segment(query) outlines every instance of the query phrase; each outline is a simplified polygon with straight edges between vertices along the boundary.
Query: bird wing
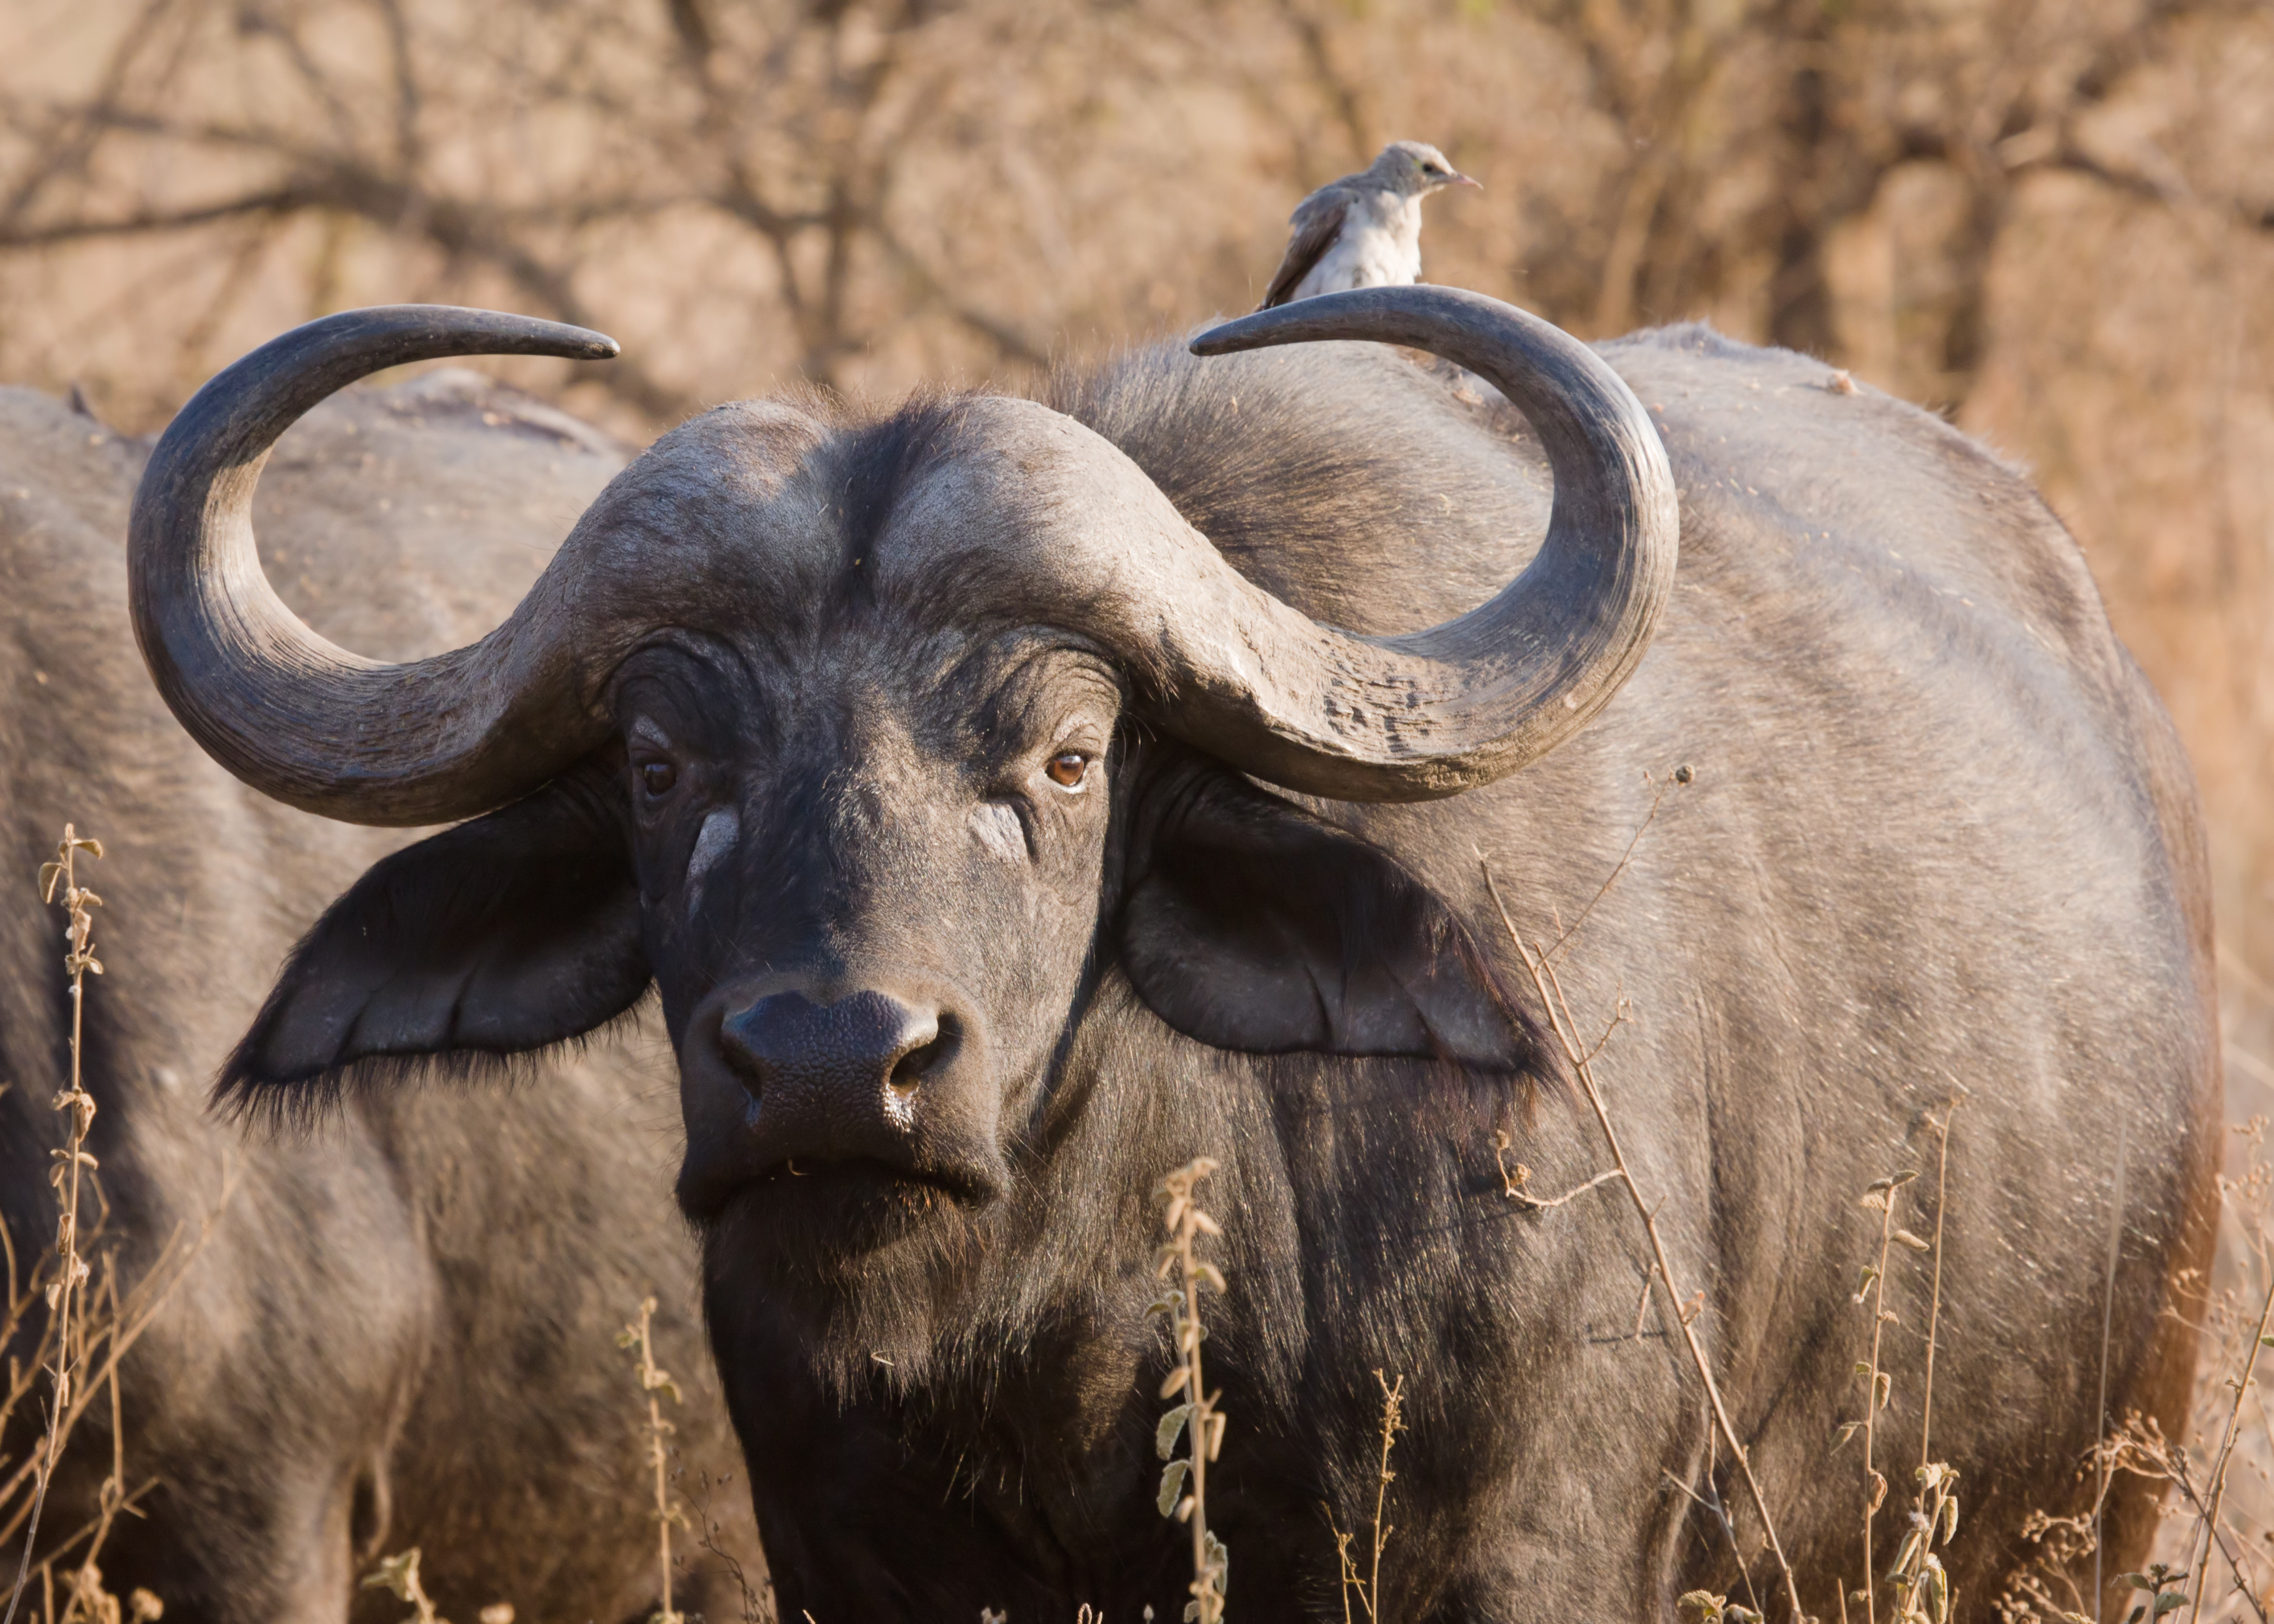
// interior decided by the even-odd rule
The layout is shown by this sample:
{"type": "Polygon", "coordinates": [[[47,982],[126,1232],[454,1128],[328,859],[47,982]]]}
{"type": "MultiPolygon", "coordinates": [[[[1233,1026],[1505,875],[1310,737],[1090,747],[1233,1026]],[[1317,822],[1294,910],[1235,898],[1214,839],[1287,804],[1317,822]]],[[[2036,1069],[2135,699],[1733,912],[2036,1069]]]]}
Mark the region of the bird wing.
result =
{"type": "Polygon", "coordinates": [[[1349,206],[1349,194],[1337,188],[1327,188],[1306,199],[1296,210],[1290,222],[1295,227],[1288,247],[1258,310],[1286,304],[1300,283],[1339,237],[1349,206]]]}

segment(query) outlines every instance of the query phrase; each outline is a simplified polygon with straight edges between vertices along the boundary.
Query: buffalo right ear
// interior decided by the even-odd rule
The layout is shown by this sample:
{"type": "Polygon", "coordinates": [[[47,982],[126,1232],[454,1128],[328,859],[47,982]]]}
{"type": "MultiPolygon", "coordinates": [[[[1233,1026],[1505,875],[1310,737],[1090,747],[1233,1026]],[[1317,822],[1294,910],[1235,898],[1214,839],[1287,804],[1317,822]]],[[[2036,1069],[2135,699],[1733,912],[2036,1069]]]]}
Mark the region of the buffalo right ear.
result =
{"type": "Polygon", "coordinates": [[[1496,1073],[1543,1070],[1543,1035],[1451,907],[1389,853],[1186,749],[1154,746],[1155,760],[1133,774],[1129,869],[1117,929],[1122,966],[1138,996],[1171,1026],[1201,1041],[1231,1050],[1437,1058],[1496,1073]]]}
{"type": "Polygon", "coordinates": [[[641,939],[639,900],[615,775],[591,760],[525,799],[384,858],[330,907],[292,953],[267,1003],[217,1079],[215,1100],[228,1106],[292,1108],[298,1087],[335,1092],[347,1069],[366,1062],[469,1069],[580,1036],[622,1013],[643,996],[651,978],[641,939]]]}

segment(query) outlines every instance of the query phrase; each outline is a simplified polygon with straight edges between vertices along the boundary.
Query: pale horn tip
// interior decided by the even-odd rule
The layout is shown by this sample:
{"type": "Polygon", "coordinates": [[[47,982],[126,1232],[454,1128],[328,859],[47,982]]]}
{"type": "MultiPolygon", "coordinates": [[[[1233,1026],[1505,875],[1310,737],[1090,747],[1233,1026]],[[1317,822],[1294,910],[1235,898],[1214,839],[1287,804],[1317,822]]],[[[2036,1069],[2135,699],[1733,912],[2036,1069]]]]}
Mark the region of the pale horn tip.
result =
{"type": "Polygon", "coordinates": [[[1415,284],[1359,289],[1314,296],[1228,320],[1196,335],[1188,342],[1191,354],[1213,357],[1291,342],[1359,339],[1434,348],[1426,335],[1495,326],[1503,318],[1530,319],[1486,295],[1434,284],[1415,284]]]}

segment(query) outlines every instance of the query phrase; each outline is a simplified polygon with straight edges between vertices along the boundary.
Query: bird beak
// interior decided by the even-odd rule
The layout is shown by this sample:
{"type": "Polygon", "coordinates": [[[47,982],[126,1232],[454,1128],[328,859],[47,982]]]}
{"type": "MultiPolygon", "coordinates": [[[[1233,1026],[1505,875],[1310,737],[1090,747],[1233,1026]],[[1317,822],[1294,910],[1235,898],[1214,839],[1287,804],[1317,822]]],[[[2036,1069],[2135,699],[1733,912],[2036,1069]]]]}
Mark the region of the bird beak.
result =
{"type": "Polygon", "coordinates": [[[1456,172],[1446,184],[1450,185],[1465,186],[1483,191],[1482,183],[1464,173],[1456,172]]]}

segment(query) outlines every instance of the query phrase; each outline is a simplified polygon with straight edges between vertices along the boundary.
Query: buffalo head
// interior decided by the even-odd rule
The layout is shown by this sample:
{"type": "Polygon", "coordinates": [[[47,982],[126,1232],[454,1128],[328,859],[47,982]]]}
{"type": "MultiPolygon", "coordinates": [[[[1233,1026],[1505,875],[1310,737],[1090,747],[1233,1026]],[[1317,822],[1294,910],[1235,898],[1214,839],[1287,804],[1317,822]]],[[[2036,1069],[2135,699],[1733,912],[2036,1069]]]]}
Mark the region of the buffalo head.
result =
{"type": "Polygon", "coordinates": [[[508,1057],[590,1032],[657,989],[681,1068],[688,1144],[680,1194],[690,1215],[713,1225],[739,1213],[779,1274],[807,1278],[981,1213],[1007,1188],[1102,978],[1116,974],[1170,1027],[1226,1049],[1433,1056],[1508,1073],[1525,1064],[1527,1031],[1453,913],[1394,859],[1254,782],[1335,800],[1415,800],[1448,795],[1514,771],[1571,734],[1605,703],[1640,658],[1674,574],[1676,501],[1663,449],[1631,395],[1591,351],[1542,322],[1474,294],[1408,287],[1326,297],[1217,327],[1195,344],[1204,354],[1322,338],[1423,347],[1486,376],[1530,416],[1556,477],[1552,523],[1534,561],[1486,605],[1434,629],[1375,639],[1316,624],[1237,573],[1126,455],[1073,419],[1021,399],[924,398],[865,422],[776,402],[722,407],[666,435],[593,504],[514,617],[479,643],[404,665],[378,665],[322,642],[285,611],[259,571],[247,514],[260,462],[282,429],[327,394],[382,366],[460,353],[610,354],[595,334],[482,312],[414,306],[350,312],[303,327],[224,371],[182,411],[156,450],[132,518],[133,614],[150,670],[178,718],[213,755],[267,794],[334,818],[399,825],[472,819],[380,863],[314,928],[221,1080],[227,1097],[277,1101],[395,1066],[508,1057]]]}

